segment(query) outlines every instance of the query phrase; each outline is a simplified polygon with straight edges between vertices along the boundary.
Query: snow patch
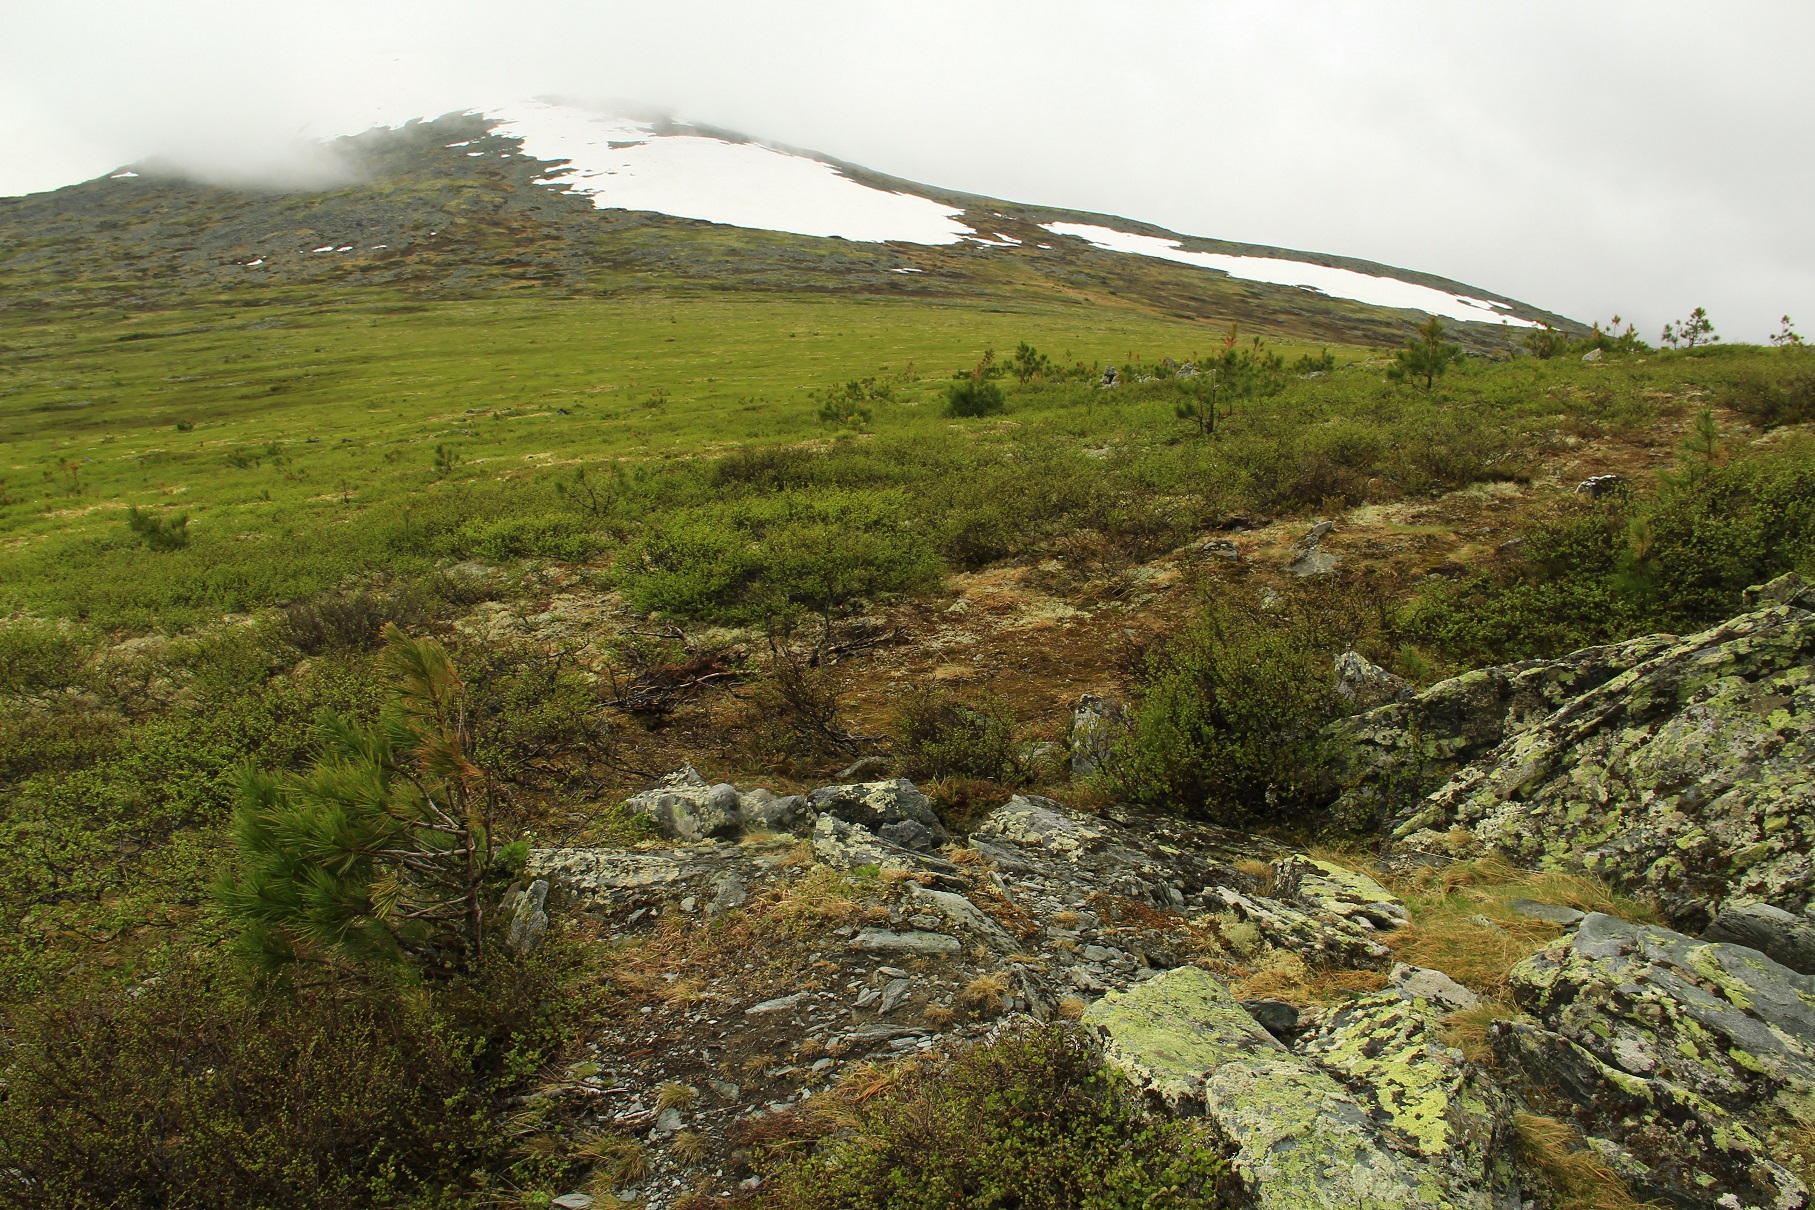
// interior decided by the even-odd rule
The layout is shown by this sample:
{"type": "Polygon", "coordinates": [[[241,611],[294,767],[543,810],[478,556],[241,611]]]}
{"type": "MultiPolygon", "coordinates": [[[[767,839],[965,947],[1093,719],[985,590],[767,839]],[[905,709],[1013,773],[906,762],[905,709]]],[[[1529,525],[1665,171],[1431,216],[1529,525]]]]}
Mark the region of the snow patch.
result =
{"type": "Polygon", "coordinates": [[[902,242],[929,245],[949,245],[975,233],[955,219],[962,211],[926,198],[876,189],[853,180],[828,163],[753,143],[736,143],[703,135],[663,134],[650,125],[541,101],[486,111],[498,123],[493,133],[521,139],[523,153],[541,160],[567,160],[569,165],[538,181],[589,196],[596,208],[643,210],[735,226],[866,242],[902,242]]]}
{"type": "Polygon", "coordinates": [[[115,180],[132,179],[139,177],[140,174],[129,170],[124,170],[111,175],[109,179],[115,180]]]}
{"type": "Polygon", "coordinates": [[[1124,232],[1089,224],[1055,222],[1041,225],[1055,234],[1076,236],[1101,249],[1152,257],[1222,272],[1239,279],[1300,287],[1334,297],[1348,299],[1377,306],[1415,310],[1452,319],[1534,328],[1540,324],[1502,313],[1508,304],[1458,295],[1435,288],[1350,270],[1285,259],[1188,251],[1176,240],[1124,232]]]}
{"type": "Polygon", "coordinates": [[[249,262],[245,262],[243,267],[257,267],[265,263],[265,258],[261,257],[249,262]]]}
{"type": "Polygon", "coordinates": [[[320,253],[331,252],[335,250],[335,246],[331,244],[312,249],[311,252],[320,253]]]}

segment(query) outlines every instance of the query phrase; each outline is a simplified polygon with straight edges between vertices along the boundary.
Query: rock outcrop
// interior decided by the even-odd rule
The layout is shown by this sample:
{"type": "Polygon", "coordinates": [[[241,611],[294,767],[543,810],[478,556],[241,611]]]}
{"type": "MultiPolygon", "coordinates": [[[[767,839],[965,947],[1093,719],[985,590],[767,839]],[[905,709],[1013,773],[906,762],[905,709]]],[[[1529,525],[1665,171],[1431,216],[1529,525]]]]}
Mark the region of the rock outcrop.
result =
{"type": "Polygon", "coordinates": [[[1516,1189],[1499,1143],[1510,1123],[1510,1104],[1489,1079],[1437,1038],[1440,1027],[1429,1004],[1400,990],[1369,997],[1337,1013],[1294,1053],[1273,1036],[1211,975],[1195,968],[1179,968],[1123,994],[1111,993],[1094,1004],[1083,1019],[1104,1037],[1106,1059],[1170,1112],[1204,1115],[1226,1144],[1245,1202],[1269,1210],[1306,1210],[1319,1206],[1470,1207],[1518,1206],[1516,1189]]]}
{"type": "Polygon", "coordinates": [[[1755,610],[1694,636],[1657,635],[1544,661],[1481,670],[1440,683],[1412,698],[1345,720],[1330,732],[1343,752],[1336,815],[1358,830],[1384,825],[1398,850],[1451,855],[1492,849],[1525,866],[1590,873],[1660,905],[1672,923],[1696,932],[1707,927],[1728,899],[1761,901],[1798,914],[1815,893],[1815,651],[1815,591],[1788,575],[1752,592],[1755,610]]]}
{"type": "Polygon", "coordinates": [[[1496,1027],[1494,1047],[1506,1066],[1524,1075],[1532,1097],[1573,1117],[1593,1145],[1639,1194],[1687,1207],[1801,1210],[1809,1192],[1779,1160],[1799,1133],[1815,1128],[1815,981],[1743,946],[1697,940],[1672,931],[1591,912],[1574,930],[1513,969],[1514,995],[1536,1024],[1504,1022],[1496,1027]]]}

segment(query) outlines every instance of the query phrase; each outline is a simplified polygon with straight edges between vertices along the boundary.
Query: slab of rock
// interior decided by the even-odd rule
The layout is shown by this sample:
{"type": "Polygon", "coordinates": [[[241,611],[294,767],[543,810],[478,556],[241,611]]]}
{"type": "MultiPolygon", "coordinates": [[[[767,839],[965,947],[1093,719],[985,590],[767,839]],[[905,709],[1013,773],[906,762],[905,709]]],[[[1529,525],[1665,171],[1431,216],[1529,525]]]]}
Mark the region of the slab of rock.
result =
{"type": "Polygon", "coordinates": [[[1805,916],[1797,916],[1764,903],[1741,903],[1724,906],[1703,935],[1706,940],[1727,942],[1756,949],[1777,962],[1802,974],[1815,975],[1815,921],[1805,916]]]}
{"type": "Polygon", "coordinates": [[[787,1012],[792,1010],[807,998],[807,993],[802,992],[761,1002],[745,1009],[745,1015],[753,1016],[787,1012]]]}
{"type": "Polygon", "coordinates": [[[868,866],[903,865],[900,854],[890,846],[886,846],[868,829],[828,814],[820,816],[815,824],[812,841],[816,857],[824,863],[846,871],[868,866]]]}
{"type": "Polygon", "coordinates": [[[1222,924],[1225,935],[1233,940],[1234,932],[1228,925],[1246,925],[1253,929],[1261,942],[1273,948],[1292,952],[1311,965],[1352,969],[1381,969],[1390,961],[1391,951],[1348,917],[1319,912],[1308,912],[1284,902],[1259,896],[1244,895],[1228,887],[1210,887],[1201,896],[1211,916],[1222,924]]]}
{"type": "Polygon", "coordinates": [[[1300,1042],[1299,1053],[1315,1060],[1354,1094],[1398,1150],[1418,1156],[1442,1171],[1444,1186],[1461,1200],[1480,1205],[1518,1206],[1518,1187],[1509,1153],[1512,1102],[1493,1080],[1442,1039],[1441,1008],[1403,984],[1396,988],[1356,999],[1323,1019],[1314,1033],[1300,1042]]]}
{"type": "Polygon", "coordinates": [[[546,878],[567,888],[584,900],[613,900],[627,893],[663,888],[681,882],[687,868],[673,857],[603,849],[538,849],[531,851],[525,865],[525,874],[546,878]]]}
{"type": "Polygon", "coordinates": [[[965,896],[956,893],[915,886],[912,892],[915,899],[931,908],[951,925],[977,935],[999,952],[1010,952],[1017,948],[1014,938],[965,896]]]}
{"type": "Polygon", "coordinates": [[[1542,920],[1568,927],[1578,924],[1586,915],[1581,910],[1562,905],[1544,903],[1524,898],[1518,898],[1510,901],[1507,906],[1515,913],[1530,919],[1542,920]]]}
{"type": "Polygon", "coordinates": [[[1504,1059],[1572,1106],[1585,1133],[1609,1140],[1638,1166],[1637,1184],[1681,1204],[1716,1206],[1729,1194],[1741,1205],[1793,1210],[1806,1195],[1799,1182],[1769,1162],[1787,1133],[1815,1125],[1815,978],[1776,963],[1752,948],[1695,939],[1669,930],[1591,912],[1577,929],[1513,968],[1514,997],[1538,1025],[1499,1030],[1494,1043],[1504,1059]]]}
{"type": "Polygon", "coordinates": [[[532,953],[540,949],[546,938],[549,922],[546,907],[549,885],[546,879],[537,878],[511,903],[511,920],[505,943],[512,949],[522,953],[532,953]]]}
{"type": "Polygon", "coordinates": [[[873,953],[934,955],[955,954],[962,952],[962,943],[955,937],[945,934],[917,930],[906,932],[883,930],[862,930],[850,942],[851,948],[873,953]]]}
{"type": "Polygon", "coordinates": [[[1202,1114],[1230,1150],[1232,1170],[1246,1202],[1262,1210],[1305,1210],[1316,1207],[1488,1207],[1491,1203],[1478,1190],[1456,1189],[1448,1168],[1390,1145],[1365,1105],[1327,1071],[1286,1051],[1210,974],[1195,967],[1182,967],[1149,980],[1124,994],[1110,993],[1090,1007],[1082,1020],[1103,1036],[1106,1060],[1152,1098],[1177,1113],[1202,1114]]]}
{"type": "Polygon", "coordinates": [[[1371,662],[1357,652],[1349,651],[1335,657],[1336,693],[1357,709],[1368,710],[1393,702],[1406,700],[1414,696],[1411,685],[1402,678],[1371,662]]]}
{"type": "Polygon", "coordinates": [[[898,847],[929,851],[948,842],[949,837],[927,797],[907,779],[890,780],[824,787],[814,791],[806,798],[810,809],[865,828],[898,847]]]}
{"type": "Polygon", "coordinates": [[[1409,922],[1409,913],[1403,901],[1366,875],[1329,862],[1294,853],[1274,862],[1274,897],[1298,902],[1317,911],[1352,920],[1364,920],[1374,929],[1392,929],[1409,922]]]}
{"type": "Polygon", "coordinates": [[[1277,1000],[1264,999],[1243,999],[1238,1002],[1267,1032],[1280,1041],[1289,1043],[1297,1032],[1300,1016],[1298,1008],[1292,1004],[1277,1000]]]}
{"type": "Polygon", "coordinates": [[[739,809],[746,829],[760,829],[772,831],[799,833],[811,826],[813,814],[802,795],[779,796],[766,789],[758,788],[739,794],[739,809]]]}
{"type": "Polygon", "coordinates": [[[1439,970],[1396,964],[1388,974],[1392,984],[1406,994],[1425,1001],[1441,1014],[1457,1012],[1479,1007],[1481,1001],[1479,995],[1439,970]]]}
{"type": "MultiPolygon", "coordinates": [[[[1482,848],[1497,850],[1520,864],[1588,872],[1659,903],[1672,923],[1695,932],[1707,927],[1727,898],[1756,900],[1799,911],[1815,891],[1815,757],[1815,613],[1794,605],[1774,605],[1684,639],[1658,635],[1625,648],[1647,656],[1526,726],[1396,818],[1391,835],[1402,847],[1445,847],[1454,829],[1464,828],[1482,848]]],[[[1803,598],[1785,585],[1777,594],[1803,598]]]]}

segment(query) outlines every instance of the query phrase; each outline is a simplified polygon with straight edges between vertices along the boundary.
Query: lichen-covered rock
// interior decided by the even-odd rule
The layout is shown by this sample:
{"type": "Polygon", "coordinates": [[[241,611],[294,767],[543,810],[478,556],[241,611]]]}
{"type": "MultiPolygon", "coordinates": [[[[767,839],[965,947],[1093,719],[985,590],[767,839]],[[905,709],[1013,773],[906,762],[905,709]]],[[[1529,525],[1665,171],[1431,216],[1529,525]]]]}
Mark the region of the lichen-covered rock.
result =
{"type": "Polygon", "coordinates": [[[1404,902],[1366,875],[1323,860],[1293,853],[1273,864],[1275,897],[1298,902],[1321,912],[1351,920],[1373,929],[1392,929],[1408,922],[1410,918],[1404,902]]]}
{"type": "Polygon", "coordinates": [[[1202,1114],[1229,1148],[1232,1168],[1247,1202],[1264,1210],[1313,1210],[1325,1206],[1408,1207],[1487,1207],[1492,1204],[1484,1190],[1457,1180],[1448,1166],[1386,1138],[1366,1106],[1327,1071],[1288,1052],[1208,972],[1185,966],[1150,980],[1124,994],[1108,994],[1089,1009],[1083,1020],[1103,1037],[1106,1059],[1152,1098],[1178,1113],[1202,1114]]]}
{"type": "Polygon", "coordinates": [[[742,830],[743,824],[739,795],[735,787],[726,784],[708,785],[690,765],[665,778],[662,786],[633,796],[625,802],[625,810],[650,818],[665,837],[686,841],[735,836],[742,830]]]}
{"type": "Polygon", "coordinates": [[[1330,814],[1342,827],[1360,833],[1374,833],[1408,804],[1442,784],[1451,774],[1542,719],[1576,696],[1613,678],[1668,645],[1671,636],[1652,636],[1621,644],[1585,649],[1556,660],[1536,660],[1477,670],[1444,680],[1408,698],[1339,720],[1325,729],[1333,756],[1330,814]]]}
{"type": "Polygon", "coordinates": [[[1254,947],[1244,943],[1241,927],[1252,930],[1255,942],[1295,954],[1311,965],[1344,968],[1384,968],[1392,952],[1348,916],[1304,911],[1290,904],[1257,895],[1245,895],[1229,887],[1209,887],[1201,898],[1223,933],[1241,953],[1254,947]]]}
{"type": "Polygon", "coordinates": [[[1495,1052],[1505,1068],[1523,1076],[1545,1106],[1573,1116],[1588,1141],[1641,1198],[1708,1210],[1805,1210],[1809,1195],[1799,1180],[1772,1157],[1771,1145],[1742,1120],[1706,1098],[1668,1080],[1639,1077],[1601,1060],[1583,1047],[1557,1033],[1520,1022],[1498,1022],[1492,1035],[1495,1052]]]}
{"type": "Polygon", "coordinates": [[[614,900],[628,893],[635,893],[679,883],[686,876],[686,865],[672,857],[603,849],[532,849],[525,864],[525,873],[564,887],[584,899],[614,900]]]}
{"type": "Polygon", "coordinates": [[[812,841],[815,854],[820,861],[835,868],[848,871],[865,867],[902,866],[906,865],[898,851],[885,845],[868,829],[828,814],[819,816],[814,826],[812,841]]]}
{"type": "Polygon", "coordinates": [[[1505,1060],[1574,1107],[1585,1131],[1616,1143],[1649,1173],[1640,1180],[1674,1200],[1714,1206],[1728,1193],[1745,1205],[1790,1210],[1807,1197],[1799,1182],[1769,1161],[1780,1135],[1815,1126],[1815,978],[1791,970],[1746,947],[1698,940],[1672,931],[1591,912],[1577,929],[1513,968],[1515,998],[1539,1025],[1498,1031],[1495,1045],[1505,1060]]]}
{"type": "Polygon", "coordinates": [[[1446,846],[1452,829],[1466,829],[1476,843],[1529,866],[1586,871],[1659,903],[1673,923],[1699,932],[1728,897],[1758,900],[1799,911],[1815,889],[1810,853],[1815,846],[1815,614],[1793,605],[1775,605],[1682,640],[1659,635],[1627,650],[1650,643],[1649,655],[1521,730],[1404,813],[1392,825],[1395,842],[1411,847],[1446,846]]]}
{"type": "Polygon", "coordinates": [[[825,787],[813,791],[806,800],[810,809],[865,828],[882,839],[902,848],[930,850],[946,843],[950,839],[927,797],[907,779],[890,780],[825,787]]]}
{"type": "Polygon", "coordinates": [[[532,953],[540,949],[545,940],[549,922],[545,907],[550,884],[544,879],[538,878],[505,905],[511,920],[507,933],[506,944],[512,949],[522,953],[532,953]]]}
{"type": "Polygon", "coordinates": [[[1369,710],[1392,702],[1408,700],[1415,694],[1407,681],[1375,664],[1357,652],[1349,651],[1338,655],[1334,662],[1337,694],[1358,710],[1369,710]]]}
{"type": "Polygon", "coordinates": [[[813,814],[802,795],[779,796],[763,787],[739,793],[739,808],[746,828],[782,832],[800,833],[812,826],[813,814]]]}
{"type": "Polygon", "coordinates": [[[1769,904],[1757,903],[1730,904],[1722,909],[1703,935],[1705,940],[1729,942],[1758,950],[1774,960],[1802,974],[1815,974],[1815,921],[1806,916],[1793,915],[1769,904]]]}
{"type": "Polygon", "coordinates": [[[1301,1041],[1300,1053],[1317,1061],[1354,1095],[1398,1148],[1421,1157],[1444,1170],[1450,1189],[1477,1191],[1481,1199],[1506,1208],[1519,1206],[1517,1184],[1507,1149],[1512,1107],[1504,1092],[1463,1054],[1443,1041],[1440,1015],[1449,1010],[1445,1003],[1428,1000],[1401,987],[1353,1000],[1323,1020],[1313,1035],[1301,1041]]]}

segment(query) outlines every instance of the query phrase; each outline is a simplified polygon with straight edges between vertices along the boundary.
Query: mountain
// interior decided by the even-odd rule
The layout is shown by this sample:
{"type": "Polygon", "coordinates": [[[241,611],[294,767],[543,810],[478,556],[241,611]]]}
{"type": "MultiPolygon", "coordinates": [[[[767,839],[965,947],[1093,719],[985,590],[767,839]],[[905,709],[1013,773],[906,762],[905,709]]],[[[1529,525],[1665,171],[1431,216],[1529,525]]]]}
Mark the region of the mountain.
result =
{"type": "Polygon", "coordinates": [[[837,292],[879,296],[1024,299],[1124,306],[1306,339],[1357,344],[1394,344],[1427,313],[1445,317],[1467,344],[1488,350],[1541,323],[1575,331],[1579,325],[1504,296],[1439,277],[1348,258],[1188,236],[1123,218],[988,198],[897,179],[854,164],[717,129],[537,101],[369,130],[327,145],[344,172],[340,184],[305,190],[231,188],[200,182],[158,161],[144,161],[76,186],[0,201],[0,307],[166,304],[194,294],[251,298],[337,283],[448,298],[522,291],[581,297],[647,291],[837,292]]]}

